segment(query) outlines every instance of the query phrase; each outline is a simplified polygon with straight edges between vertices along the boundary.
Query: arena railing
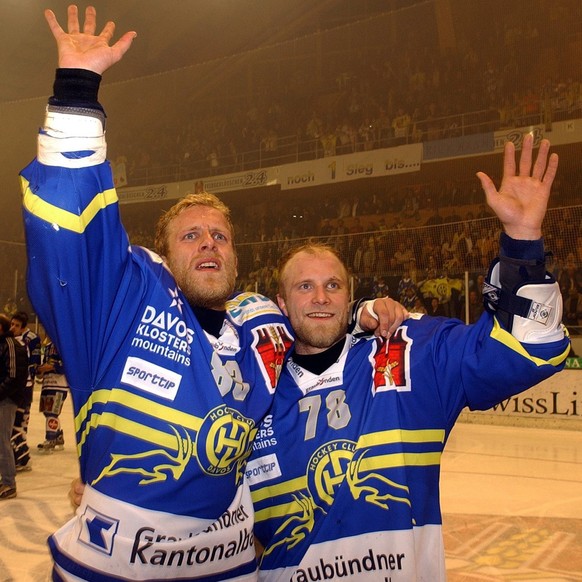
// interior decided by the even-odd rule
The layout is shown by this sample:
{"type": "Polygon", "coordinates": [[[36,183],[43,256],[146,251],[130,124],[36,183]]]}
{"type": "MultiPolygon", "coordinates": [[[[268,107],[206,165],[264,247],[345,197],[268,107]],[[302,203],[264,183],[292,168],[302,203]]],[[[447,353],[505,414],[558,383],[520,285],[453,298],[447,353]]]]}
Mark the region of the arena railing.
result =
{"type": "MultiPolygon", "coordinates": [[[[297,134],[282,136],[278,136],[276,150],[271,152],[264,143],[258,148],[238,152],[236,161],[226,162],[220,159],[217,167],[211,169],[207,160],[195,160],[188,163],[177,163],[155,168],[139,168],[132,170],[128,177],[128,186],[145,185],[188,180],[280,165],[324,157],[324,150],[321,139],[303,139],[297,134]]],[[[398,145],[491,132],[510,127],[522,127],[531,125],[546,124],[551,121],[544,114],[541,101],[539,101],[539,113],[515,116],[508,123],[500,120],[498,112],[494,110],[481,110],[431,119],[415,120],[411,122],[408,132],[402,137],[383,137],[377,134],[372,142],[357,138],[353,143],[353,151],[394,147],[398,145]]],[[[551,120],[561,120],[579,118],[582,114],[582,109],[573,110],[561,109],[552,112],[551,120]]],[[[342,153],[336,144],[336,155],[342,153]]]]}

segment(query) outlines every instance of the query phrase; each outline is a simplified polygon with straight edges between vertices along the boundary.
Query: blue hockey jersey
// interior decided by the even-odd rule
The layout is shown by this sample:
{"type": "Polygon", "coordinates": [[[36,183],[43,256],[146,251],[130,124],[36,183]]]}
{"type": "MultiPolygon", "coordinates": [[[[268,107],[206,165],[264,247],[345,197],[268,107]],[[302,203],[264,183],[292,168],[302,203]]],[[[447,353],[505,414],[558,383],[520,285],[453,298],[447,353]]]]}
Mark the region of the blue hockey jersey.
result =
{"type": "MultiPolygon", "coordinates": [[[[256,580],[256,564],[253,540],[253,509],[243,471],[259,423],[269,408],[284,355],[292,340],[285,318],[268,298],[254,294],[239,294],[227,303],[227,316],[219,337],[206,335],[170,272],[156,254],[130,244],[122,226],[109,163],[95,159],[95,150],[76,137],[68,141],[42,132],[39,156],[21,174],[29,267],[28,280],[30,297],[41,320],[62,355],[72,395],[81,477],[88,487],[75,517],[49,539],[57,580],[256,580]]],[[[72,126],[80,131],[85,118],[79,116],[72,126]]]]}
{"type": "Polygon", "coordinates": [[[289,358],[281,375],[272,410],[261,425],[246,472],[251,488],[256,515],[255,534],[265,548],[260,565],[260,580],[299,582],[339,579],[402,582],[420,581],[435,582],[446,580],[439,499],[439,478],[441,454],[454,423],[463,408],[484,409],[543,380],[561,368],[568,353],[569,340],[524,346],[499,326],[488,312],[474,325],[468,326],[457,320],[412,315],[389,340],[356,340],[349,335],[340,358],[321,375],[315,375],[289,358]]]}

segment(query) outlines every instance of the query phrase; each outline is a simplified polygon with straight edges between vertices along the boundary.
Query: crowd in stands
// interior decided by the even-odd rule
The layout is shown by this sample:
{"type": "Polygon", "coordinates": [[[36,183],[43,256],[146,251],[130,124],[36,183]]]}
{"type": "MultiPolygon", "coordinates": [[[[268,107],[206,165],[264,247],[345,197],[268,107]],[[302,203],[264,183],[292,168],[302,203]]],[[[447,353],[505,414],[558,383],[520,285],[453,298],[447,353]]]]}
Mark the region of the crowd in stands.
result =
{"type": "MultiPolygon", "coordinates": [[[[228,201],[233,213],[239,259],[239,287],[273,296],[277,293],[277,259],[290,246],[305,238],[316,238],[330,243],[337,247],[355,277],[355,296],[388,295],[412,309],[425,309],[465,319],[465,271],[469,274],[468,298],[472,318],[479,315],[482,283],[490,262],[498,250],[499,224],[486,205],[478,182],[475,178],[467,181],[447,179],[426,184],[412,183],[369,193],[361,184],[352,196],[338,198],[279,194],[260,198],[240,196],[228,201]]],[[[579,203],[579,193],[582,189],[582,176],[578,167],[556,180],[545,228],[546,247],[553,253],[548,266],[560,283],[566,305],[572,309],[571,325],[581,317],[577,315],[577,293],[582,292],[582,208],[579,203]]],[[[133,243],[153,248],[153,229],[134,222],[130,235],[133,243]]]]}
{"type": "MultiPolygon", "coordinates": [[[[392,214],[394,224],[386,221],[387,214],[344,216],[339,203],[333,218],[321,218],[314,229],[296,215],[296,229],[266,228],[267,221],[261,219],[256,242],[244,242],[243,232],[254,232],[240,222],[238,213],[234,213],[239,259],[239,289],[261,292],[274,298],[277,292],[277,260],[285,250],[305,238],[321,240],[335,246],[344,258],[353,275],[355,297],[391,297],[399,301],[411,311],[457,317],[475,322],[482,310],[481,292],[489,264],[498,251],[499,224],[483,204],[448,207],[443,212],[420,209],[418,217],[411,217],[412,226],[405,224],[400,213],[392,214]],[[464,297],[468,297],[468,319],[464,297]]],[[[548,269],[559,282],[564,301],[564,321],[574,336],[582,331],[582,205],[549,209],[545,229],[546,249],[552,253],[548,258],[548,269]]],[[[25,294],[15,298],[4,288],[3,311],[9,316],[20,310],[32,311],[25,294]]],[[[129,229],[132,243],[152,247],[151,231],[129,229]]],[[[282,217],[289,212],[280,201],[276,207],[282,217]]],[[[19,289],[24,290],[23,272],[19,272],[19,289]]]]}
{"type": "MultiPolygon", "coordinates": [[[[465,295],[468,294],[471,321],[480,314],[482,284],[491,260],[498,254],[499,222],[485,212],[483,205],[452,210],[463,215],[449,214],[441,218],[441,224],[430,225],[437,213],[429,216],[423,226],[391,228],[380,218],[381,227],[371,226],[362,229],[362,222],[353,218],[324,221],[330,228],[318,231],[318,238],[336,246],[353,273],[356,287],[355,296],[389,296],[398,300],[411,310],[421,308],[465,319],[465,295]],[[469,280],[466,288],[465,273],[469,280]]],[[[548,259],[548,268],[558,281],[564,297],[565,319],[570,313],[569,325],[579,326],[582,316],[582,300],[578,302],[578,296],[582,291],[582,206],[549,209],[545,236],[547,249],[552,253],[548,259]]],[[[288,237],[266,242],[243,244],[238,246],[241,259],[241,285],[250,290],[257,289],[271,296],[277,292],[277,257],[296,241],[288,237]]]]}
{"type": "MultiPolygon", "coordinates": [[[[578,60],[572,58],[570,41],[575,42],[576,37],[558,40],[544,28],[552,8],[547,5],[542,11],[530,11],[527,19],[512,21],[510,17],[494,21],[495,30],[460,38],[454,51],[440,51],[436,40],[427,40],[420,31],[408,31],[395,46],[387,41],[380,45],[362,39],[362,45],[339,59],[336,53],[322,54],[323,64],[318,71],[322,78],[314,83],[312,71],[303,59],[286,59],[286,72],[268,86],[260,82],[250,95],[228,89],[205,97],[198,89],[195,98],[167,108],[140,126],[127,129],[112,150],[125,169],[128,184],[203,177],[293,161],[390,146],[541,123],[548,125],[554,120],[582,117],[582,75],[578,60]],[[548,63],[562,66],[541,71],[541,63],[548,63]]],[[[570,16],[582,22],[582,14],[570,16]]]]}

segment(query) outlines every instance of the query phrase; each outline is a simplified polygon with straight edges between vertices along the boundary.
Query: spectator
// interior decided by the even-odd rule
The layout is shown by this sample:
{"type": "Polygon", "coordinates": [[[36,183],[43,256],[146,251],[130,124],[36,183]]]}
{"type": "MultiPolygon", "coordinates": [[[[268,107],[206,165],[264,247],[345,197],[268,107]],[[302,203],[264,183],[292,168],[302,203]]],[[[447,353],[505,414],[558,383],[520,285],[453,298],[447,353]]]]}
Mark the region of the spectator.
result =
{"type": "Polygon", "coordinates": [[[430,301],[428,311],[427,309],[427,314],[431,316],[440,316],[445,317],[445,311],[438,298],[436,297],[430,297],[429,300],[430,301]]]}
{"type": "Polygon", "coordinates": [[[424,304],[422,299],[416,295],[413,307],[409,310],[410,313],[423,314],[427,315],[427,310],[424,304]]]}
{"type": "Polygon", "coordinates": [[[1,313],[0,318],[0,479],[0,500],[7,500],[17,496],[16,481],[16,468],[14,454],[11,444],[11,437],[17,409],[23,405],[28,375],[28,354],[25,346],[19,342],[15,340],[10,329],[10,319],[5,315],[1,313]]]}
{"type": "Polygon", "coordinates": [[[568,297],[571,289],[575,289],[579,294],[582,290],[582,270],[576,266],[573,254],[569,254],[564,267],[559,277],[558,283],[559,283],[561,292],[564,297],[568,297]]]}
{"type": "Polygon", "coordinates": [[[29,471],[32,467],[27,439],[28,428],[36,371],[41,359],[40,337],[28,327],[28,314],[22,311],[14,314],[11,320],[11,331],[14,337],[26,347],[29,362],[28,369],[29,373],[22,405],[17,408],[11,440],[14,452],[17,471],[29,471]]]}
{"type": "Polygon", "coordinates": [[[398,284],[397,291],[397,295],[398,301],[404,305],[406,294],[407,289],[412,288],[414,289],[414,293],[416,294],[416,286],[410,274],[409,269],[406,265],[403,270],[402,276],[398,284]]]}
{"type": "Polygon", "coordinates": [[[389,297],[389,290],[388,286],[384,277],[380,276],[375,282],[372,291],[372,297],[377,298],[389,297]]]}
{"type": "MultiPolygon", "coordinates": [[[[420,298],[418,296],[416,287],[414,285],[405,288],[404,293],[401,299],[400,298],[400,303],[410,312],[420,312],[415,310],[418,306],[417,302],[420,298]]],[[[424,313],[427,311],[425,309],[424,313]]]]}
{"type": "Polygon", "coordinates": [[[571,335],[582,335],[582,330],[580,329],[580,325],[582,317],[582,301],[580,293],[576,287],[571,286],[564,300],[563,315],[563,322],[567,327],[571,335]]]}

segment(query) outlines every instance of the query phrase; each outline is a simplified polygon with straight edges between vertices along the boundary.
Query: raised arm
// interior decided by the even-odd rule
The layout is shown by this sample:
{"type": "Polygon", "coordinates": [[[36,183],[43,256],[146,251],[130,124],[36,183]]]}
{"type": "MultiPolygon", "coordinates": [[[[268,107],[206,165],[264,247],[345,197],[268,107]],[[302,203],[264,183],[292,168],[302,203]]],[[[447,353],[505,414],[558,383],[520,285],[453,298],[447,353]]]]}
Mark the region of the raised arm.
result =
{"type": "Polygon", "coordinates": [[[564,341],[564,331],[561,324],[562,312],[562,301],[558,286],[554,278],[546,272],[542,225],[546,212],[552,184],[557,172],[558,154],[549,154],[550,143],[545,138],[541,141],[537,158],[533,164],[533,135],[527,134],[523,141],[519,165],[516,164],[514,143],[505,144],[503,178],[498,192],[488,176],[481,172],[477,174],[485,192],[488,203],[501,221],[504,231],[500,238],[500,251],[498,260],[494,261],[487,277],[485,303],[487,310],[495,313],[498,320],[506,330],[522,343],[541,344],[564,341]]]}
{"type": "Polygon", "coordinates": [[[498,192],[495,187],[492,180],[482,172],[477,173],[486,196],[488,204],[500,219],[507,235],[514,239],[523,240],[535,240],[542,237],[541,227],[546,211],[551,188],[558,166],[558,156],[554,153],[548,156],[550,144],[545,138],[541,141],[537,158],[532,168],[533,135],[529,134],[524,137],[518,169],[515,158],[515,145],[511,142],[506,143],[504,153],[504,168],[502,182],[498,192]]]}
{"type": "Polygon", "coordinates": [[[87,7],[85,13],[85,21],[81,32],[77,5],[69,5],[67,13],[67,23],[68,33],[61,27],[54,13],[50,10],[45,10],[45,17],[57,43],[58,51],[58,68],[74,68],[90,70],[101,75],[105,71],[120,60],[130,47],[137,34],[133,31],[125,33],[117,42],[110,46],[115,30],[115,24],[111,21],[107,22],[100,34],[96,35],[96,9],[92,6],[87,7]]]}

